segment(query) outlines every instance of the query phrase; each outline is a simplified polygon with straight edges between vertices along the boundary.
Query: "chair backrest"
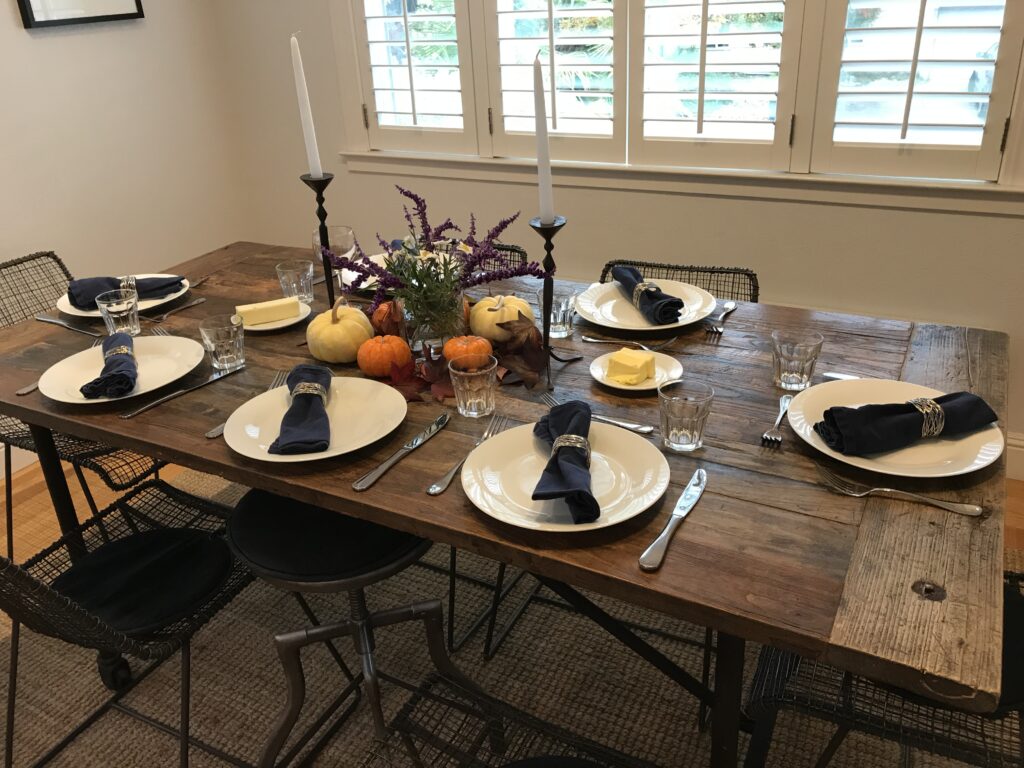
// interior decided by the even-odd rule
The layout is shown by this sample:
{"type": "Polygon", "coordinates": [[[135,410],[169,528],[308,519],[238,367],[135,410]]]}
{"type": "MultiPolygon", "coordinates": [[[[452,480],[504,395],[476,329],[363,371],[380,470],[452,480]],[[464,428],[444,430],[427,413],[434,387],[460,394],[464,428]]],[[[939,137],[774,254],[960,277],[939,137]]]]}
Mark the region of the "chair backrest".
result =
{"type": "Polygon", "coordinates": [[[631,260],[613,260],[604,265],[600,277],[600,283],[611,281],[611,269],[616,266],[631,266],[641,271],[645,279],[649,280],[661,278],[689,283],[709,291],[716,299],[755,302],[759,302],[759,285],[756,273],[748,268],[730,267],[663,264],[631,260]]]}
{"type": "Polygon", "coordinates": [[[67,291],[68,282],[73,278],[64,263],[52,252],[39,252],[0,264],[0,327],[9,327],[41,312],[53,309],[58,298],[67,291]]]}
{"type": "MultiPolygon", "coordinates": [[[[498,255],[484,260],[480,263],[480,269],[487,271],[505,268],[519,267],[528,263],[527,251],[519,246],[495,242],[494,247],[498,255]]],[[[438,245],[437,250],[450,253],[457,241],[448,241],[443,245],[438,245]]]]}

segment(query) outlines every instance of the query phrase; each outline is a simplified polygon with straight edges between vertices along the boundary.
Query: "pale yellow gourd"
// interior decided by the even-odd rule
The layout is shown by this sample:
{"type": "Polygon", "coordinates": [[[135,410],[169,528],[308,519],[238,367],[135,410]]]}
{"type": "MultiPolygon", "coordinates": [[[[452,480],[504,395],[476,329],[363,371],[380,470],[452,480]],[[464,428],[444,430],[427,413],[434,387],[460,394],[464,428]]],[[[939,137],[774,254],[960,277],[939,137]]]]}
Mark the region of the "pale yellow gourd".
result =
{"type": "Polygon", "coordinates": [[[335,303],[333,308],[316,316],[307,327],[306,336],[309,350],[313,357],[321,361],[331,363],[350,363],[356,361],[359,347],[366,341],[373,337],[374,333],[371,323],[362,310],[344,305],[344,298],[340,297],[335,303]]]}
{"type": "Polygon", "coordinates": [[[470,311],[470,327],[473,334],[495,342],[504,342],[510,339],[512,335],[508,330],[498,327],[498,323],[517,320],[521,311],[528,319],[533,317],[532,308],[528,302],[513,295],[508,296],[484,297],[477,302],[470,311]]]}

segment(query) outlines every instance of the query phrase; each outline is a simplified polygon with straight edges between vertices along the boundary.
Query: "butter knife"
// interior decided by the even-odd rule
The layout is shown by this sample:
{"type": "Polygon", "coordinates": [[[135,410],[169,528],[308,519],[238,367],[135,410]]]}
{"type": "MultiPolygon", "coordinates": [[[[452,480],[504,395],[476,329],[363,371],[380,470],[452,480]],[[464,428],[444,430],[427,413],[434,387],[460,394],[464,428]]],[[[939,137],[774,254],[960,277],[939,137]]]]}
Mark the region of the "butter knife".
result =
{"type": "Polygon", "coordinates": [[[428,440],[448,423],[450,416],[446,410],[425,429],[414,437],[377,467],[358,479],[353,483],[352,488],[357,491],[364,491],[371,486],[396,463],[428,440]]]}
{"type": "Polygon", "coordinates": [[[128,419],[140,414],[152,408],[189,392],[196,390],[231,374],[244,369],[244,363],[234,368],[216,371],[205,380],[193,385],[176,390],[145,405],[137,409],[120,414],[120,418],[124,419],[128,419]]]}
{"type": "Polygon", "coordinates": [[[856,380],[862,377],[855,375],[829,371],[821,374],[823,378],[831,380],[856,380]]]}
{"type": "Polygon", "coordinates": [[[77,332],[93,337],[98,338],[102,336],[102,334],[73,325],[65,321],[45,315],[36,315],[35,319],[41,322],[53,324],[77,332]]]}
{"type": "Polygon", "coordinates": [[[706,486],[707,479],[706,472],[703,468],[699,468],[695,472],[679,499],[664,529],[639,558],[639,563],[641,570],[650,572],[660,568],[671,539],[676,529],[683,521],[699,500],[706,486]]]}

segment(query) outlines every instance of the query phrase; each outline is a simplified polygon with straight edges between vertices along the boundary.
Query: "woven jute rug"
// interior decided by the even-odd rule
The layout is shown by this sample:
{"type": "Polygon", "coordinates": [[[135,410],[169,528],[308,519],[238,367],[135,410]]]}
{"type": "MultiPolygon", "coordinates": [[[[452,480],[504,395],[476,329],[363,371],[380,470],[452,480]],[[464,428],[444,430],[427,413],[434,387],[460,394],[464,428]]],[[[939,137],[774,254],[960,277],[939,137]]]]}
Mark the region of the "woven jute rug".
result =
{"type": "MultiPolygon", "coordinates": [[[[534,603],[524,614],[495,658],[484,662],[480,633],[454,656],[456,663],[488,692],[540,718],[626,754],[664,766],[707,766],[710,735],[698,731],[696,701],[585,618],[553,605],[534,603]]],[[[192,734],[253,763],[285,698],[283,676],[271,643],[274,634],[308,625],[293,598],[256,581],[197,635],[193,642],[192,734]]],[[[28,765],[107,696],[95,672],[95,654],[28,632],[22,632],[16,734],[16,765],[28,765]]],[[[176,765],[177,745],[174,738],[113,711],[80,736],[53,764],[61,766],[117,766],[145,768],[176,765]]],[[[702,629],[665,616],[604,599],[600,603],[617,616],[679,636],[683,641],[650,634],[645,638],[693,674],[700,674],[702,629]]],[[[833,732],[833,726],[811,717],[781,713],[768,764],[778,767],[811,766],[833,732]]],[[[381,669],[408,681],[419,681],[432,671],[419,625],[402,625],[377,632],[377,660],[381,669]]],[[[370,610],[446,596],[447,580],[444,574],[416,566],[368,590],[370,610]]],[[[128,704],[173,726],[177,726],[179,665],[175,656],[140,684],[125,700],[128,704]]],[[[364,703],[315,761],[318,766],[362,766],[379,747],[374,744],[372,721],[364,703]]],[[[309,694],[302,728],[344,685],[337,666],[321,645],[303,652],[309,694]]],[[[900,764],[901,750],[890,742],[851,733],[831,763],[838,768],[873,768],[900,764]]],[[[244,490],[215,477],[185,471],[173,483],[193,493],[233,505],[244,490]]],[[[461,584],[457,617],[463,623],[486,605],[490,592],[473,584],[461,584]]],[[[325,622],[348,616],[345,596],[315,596],[310,603],[325,622]]],[[[389,720],[409,697],[407,690],[384,683],[384,707],[389,720]]],[[[496,564],[462,552],[459,567],[491,579],[496,564]]],[[[5,617],[0,630],[0,679],[6,680],[10,628],[5,617]]],[[[915,752],[915,766],[955,766],[960,764],[915,752]]],[[[193,766],[224,766],[223,762],[193,749],[193,766]]],[[[339,641],[340,650],[354,670],[359,665],[348,641],[339,641]]],[[[447,563],[448,549],[438,546],[426,558],[438,564],[447,563]]],[[[749,649],[748,673],[754,669],[757,647],[749,649]]],[[[514,608],[514,596],[504,604],[514,608]]]]}

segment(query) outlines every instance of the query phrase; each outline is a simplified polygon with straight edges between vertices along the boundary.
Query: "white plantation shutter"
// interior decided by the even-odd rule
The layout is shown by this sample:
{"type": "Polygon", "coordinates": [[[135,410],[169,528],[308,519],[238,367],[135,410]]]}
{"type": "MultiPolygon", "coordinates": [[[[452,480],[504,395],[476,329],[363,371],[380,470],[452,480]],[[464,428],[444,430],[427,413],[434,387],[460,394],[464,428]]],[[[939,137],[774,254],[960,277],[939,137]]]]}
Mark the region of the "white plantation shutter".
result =
{"type": "Polygon", "coordinates": [[[630,19],[631,45],[630,162],[648,164],[781,169],[789,168],[789,146],[803,10],[803,0],[776,0],[772,2],[738,2],[734,0],[634,0],[630,19]]]}
{"type": "Polygon", "coordinates": [[[1020,29],[1022,2],[1001,0],[850,0],[830,6],[826,19],[812,171],[971,179],[995,179],[998,173],[1004,129],[1020,57],[1021,36],[1003,32],[1011,22],[1020,29]]]}

